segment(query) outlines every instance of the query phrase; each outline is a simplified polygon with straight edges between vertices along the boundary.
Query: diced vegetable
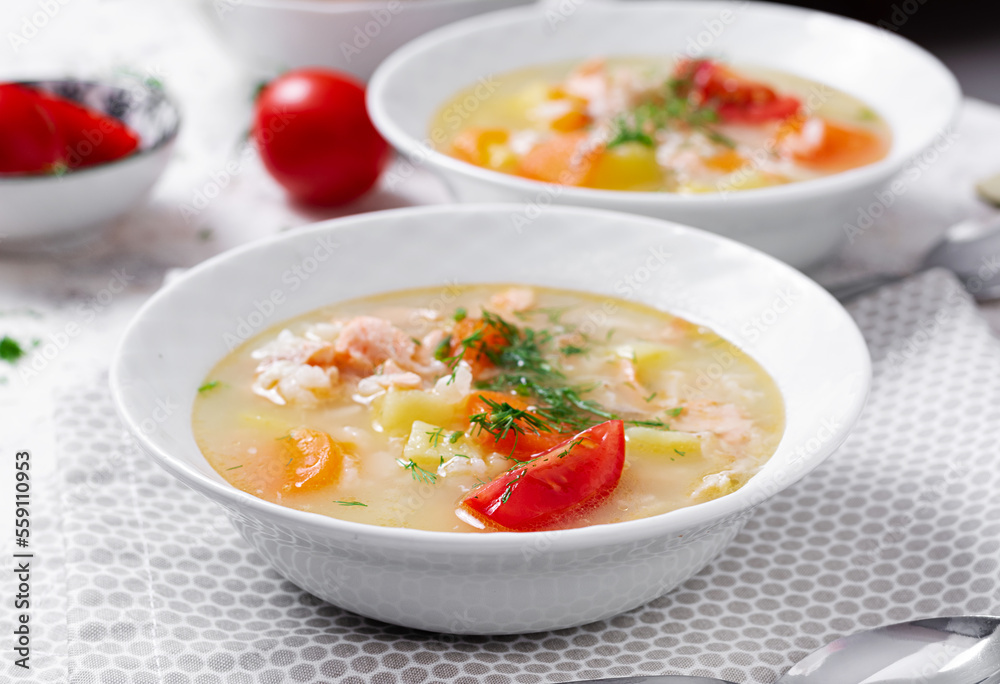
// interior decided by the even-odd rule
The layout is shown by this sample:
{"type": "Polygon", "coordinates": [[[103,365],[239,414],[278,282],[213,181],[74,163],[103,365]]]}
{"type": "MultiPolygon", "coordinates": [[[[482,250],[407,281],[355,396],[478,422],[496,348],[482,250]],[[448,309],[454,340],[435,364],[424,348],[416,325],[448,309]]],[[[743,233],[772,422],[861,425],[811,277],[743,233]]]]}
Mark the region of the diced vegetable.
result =
{"type": "Polygon", "coordinates": [[[653,428],[636,426],[625,429],[626,447],[626,457],[631,458],[651,458],[675,460],[681,458],[700,458],[702,454],[701,439],[699,435],[692,433],[657,429],[653,428]]]}
{"type": "Polygon", "coordinates": [[[471,424],[469,432],[473,440],[485,449],[519,460],[525,460],[545,451],[564,441],[572,433],[554,432],[551,427],[545,429],[529,418],[532,414],[529,402],[515,394],[491,391],[480,391],[468,396],[466,414],[471,418],[478,416],[487,416],[483,422],[471,424]],[[506,411],[512,418],[501,423],[499,413],[494,407],[498,405],[510,407],[506,411]],[[495,426],[492,432],[482,424],[492,421],[495,426]],[[527,417],[517,417],[517,413],[527,413],[527,417]]]}
{"type": "Polygon", "coordinates": [[[671,364],[675,362],[677,357],[677,350],[673,346],[651,342],[638,341],[632,344],[618,348],[619,355],[632,359],[635,368],[636,378],[643,386],[651,387],[657,380],[662,373],[670,368],[671,364]]]}
{"type": "Polygon", "coordinates": [[[408,390],[393,389],[376,399],[373,404],[375,424],[390,435],[399,436],[407,435],[415,421],[419,421],[451,427],[461,422],[463,407],[461,403],[456,404],[430,392],[419,390],[408,390]]]}
{"type": "Polygon", "coordinates": [[[520,174],[531,179],[564,185],[580,186],[585,184],[597,155],[597,150],[588,150],[588,136],[584,131],[556,135],[537,144],[521,159],[520,174]]]}
{"type": "Polygon", "coordinates": [[[617,190],[655,190],[661,187],[664,179],[663,171],[656,159],[656,149],[638,142],[626,142],[606,149],[596,157],[593,167],[585,182],[588,187],[617,190]]]}
{"type": "Polygon", "coordinates": [[[458,158],[473,164],[498,170],[512,170],[517,161],[507,145],[509,134],[505,129],[481,128],[471,127],[460,132],[452,142],[452,153],[458,158]]]}
{"type": "Polygon", "coordinates": [[[443,427],[420,421],[415,421],[412,426],[408,440],[404,448],[402,457],[404,461],[413,461],[420,467],[433,473],[439,467],[453,458],[469,457],[470,446],[469,441],[462,432],[449,430],[443,427]]]}
{"type": "Polygon", "coordinates": [[[457,323],[452,333],[450,352],[452,356],[461,355],[461,359],[466,361],[470,365],[473,377],[478,377],[484,370],[493,366],[488,353],[498,350],[507,344],[506,340],[497,328],[479,318],[472,318],[466,317],[457,323]]]}
{"type": "Polygon", "coordinates": [[[343,465],[344,453],[340,446],[326,433],[318,430],[302,428],[291,431],[285,442],[285,456],[289,457],[283,467],[286,477],[281,490],[285,493],[312,491],[335,484],[339,480],[343,465]]]}
{"type": "Polygon", "coordinates": [[[872,132],[860,127],[833,122],[829,120],[815,118],[804,121],[798,130],[793,130],[783,141],[786,150],[790,151],[793,157],[802,164],[831,173],[869,164],[881,158],[885,153],[884,142],[872,132]]]}
{"type": "Polygon", "coordinates": [[[620,481],[625,457],[625,442],[622,420],[612,420],[593,427],[554,446],[526,464],[516,466],[495,479],[474,489],[462,499],[461,506],[488,525],[502,530],[527,531],[543,528],[597,504],[612,493],[620,481]]]}

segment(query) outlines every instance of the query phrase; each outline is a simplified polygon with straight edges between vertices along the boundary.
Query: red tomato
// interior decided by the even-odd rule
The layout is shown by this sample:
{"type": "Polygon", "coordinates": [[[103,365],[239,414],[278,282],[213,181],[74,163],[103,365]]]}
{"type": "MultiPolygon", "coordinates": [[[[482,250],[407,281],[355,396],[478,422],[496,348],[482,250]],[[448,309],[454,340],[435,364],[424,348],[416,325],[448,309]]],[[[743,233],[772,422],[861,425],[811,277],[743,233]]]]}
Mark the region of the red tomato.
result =
{"type": "Polygon", "coordinates": [[[611,494],[619,483],[624,465],[625,446],[623,421],[612,420],[590,428],[552,448],[523,465],[516,466],[495,479],[472,490],[461,500],[461,506],[491,526],[512,531],[526,531],[542,529],[578,511],[597,504],[611,494]]]}
{"type": "Polygon", "coordinates": [[[80,105],[73,101],[46,93],[39,93],[40,100],[54,122],[63,146],[65,162],[70,169],[84,168],[120,159],[134,152],[139,146],[139,137],[118,119],[80,105]]]}
{"type": "MultiPolygon", "coordinates": [[[[566,433],[535,431],[521,420],[516,420],[521,432],[508,431],[506,435],[495,435],[484,429],[472,429],[472,437],[485,448],[518,460],[525,460],[565,441],[572,433],[566,433]]],[[[470,395],[467,404],[467,415],[492,412],[488,400],[498,404],[506,403],[513,408],[523,411],[529,410],[530,403],[523,398],[514,394],[492,391],[482,391],[470,395]]]]}
{"type": "Polygon", "coordinates": [[[363,86],[351,77],[317,67],[290,71],[264,87],[256,103],[252,132],[264,164],[273,177],[296,199],[308,204],[339,205],[360,197],[374,185],[390,158],[390,148],[371,123],[367,113],[363,86]]]}
{"type": "Polygon", "coordinates": [[[691,78],[691,89],[704,104],[714,105],[721,120],[732,123],[756,124],[788,118],[798,112],[801,103],[795,97],[779,95],[767,85],[744,78],[718,64],[708,60],[685,62],[678,66],[678,76],[691,78]]]}
{"type": "Polygon", "coordinates": [[[24,174],[53,172],[61,161],[61,147],[54,123],[42,105],[36,92],[17,84],[0,84],[0,173],[11,173],[24,174]]]}

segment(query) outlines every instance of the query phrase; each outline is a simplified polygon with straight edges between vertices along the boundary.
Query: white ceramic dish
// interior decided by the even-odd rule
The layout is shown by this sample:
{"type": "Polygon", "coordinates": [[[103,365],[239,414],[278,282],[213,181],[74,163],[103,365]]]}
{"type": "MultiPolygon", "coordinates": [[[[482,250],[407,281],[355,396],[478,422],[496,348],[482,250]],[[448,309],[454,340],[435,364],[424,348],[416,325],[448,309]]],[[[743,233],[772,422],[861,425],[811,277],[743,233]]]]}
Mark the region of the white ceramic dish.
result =
{"type": "Polygon", "coordinates": [[[399,625],[452,633],[516,633],[561,628],[609,617],[660,596],[699,571],[737,535],[753,508],[811,471],[843,441],[863,406],[870,381],[870,363],[865,343],[851,318],[827,292],[795,270],[745,246],[705,232],[640,216],[563,207],[550,207],[535,218],[530,230],[520,230],[513,219],[528,210],[518,204],[407,209],[339,219],[228,252],[197,266],[156,294],[140,311],[125,334],[110,372],[114,399],[125,424],[146,453],[176,477],[223,506],[242,535],[288,579],[316,595],[352,611],[399,625]],[[190,424],[193,401],[206,374],[234,343],[283,320],[341,299],[412,287],[442,285],[442,306],[447,306],[447,285],[456,282],[519,282],[578,289],[641,301],[704,323],[746,348],[775,378],[786,402],[787,428],[777,453],[747,485],[729,496],[656,517],[610,525],[550,532],[471,535],[368,526],[282,507],[234,489],[209,466],[196,445],[190,424]]]}
{"type": "Polygon", "coordinates": [[[381,61],[393,51],[412,39],[440,26],[476,15],[534,1],[529,0],[358,0],[241,0],[235,2],[205,1],[205,8],[226,40],[248,65],[268,74],[303,66],[324,66],[351,73],[364,80],[368,79],[381,61]]]}
{"type": "Polygon", "coordinates": [[[123,159],[69,172],[60,176],[0,176],[0,248],[17,250],[55,247],[70,239],[80,239],[140,203],[146,196],[160,176],[169,160],[180,125],[180,112],[160,89],[140,84],[116,85],[70,79],[27,82],[33,87],[57,94],[124,121],[140,137],[139,150],[123,159]]]}
{"type": "Polygon", "coordinates": [[[799,267],[808,266],[837,250],[853,227],[858,228],[859,211],[884,212],[884,203],[877,195],[913,156],[934,143],[943,148],[951,143],[945,132],[956,114],[961,95],[954,76],[928,52],[886,31],[823,13],[765,2],[655,2],[585,3],[566,15],[550,7],[522,8],[464,21],[428,34],[402,48],[384,62],[369,84],[368,103],[374,123],[391,143],[410,158],[442,173],[461,202],[506,201],[567,204],[632,212],[690,224],[743,241],[799,267]],[[623,192],[552,186],[476,167],[431,149],[429,129],[434,113],[457,92],[484,77],[492,77],[521,68],[603,55],[670,55],[675,54],[706,55],[793,73],[836,87],[871,104],[886,118],[895,136],[890,154],[879,163],[812,181],[749,191],[695,195],[623,192]]]}

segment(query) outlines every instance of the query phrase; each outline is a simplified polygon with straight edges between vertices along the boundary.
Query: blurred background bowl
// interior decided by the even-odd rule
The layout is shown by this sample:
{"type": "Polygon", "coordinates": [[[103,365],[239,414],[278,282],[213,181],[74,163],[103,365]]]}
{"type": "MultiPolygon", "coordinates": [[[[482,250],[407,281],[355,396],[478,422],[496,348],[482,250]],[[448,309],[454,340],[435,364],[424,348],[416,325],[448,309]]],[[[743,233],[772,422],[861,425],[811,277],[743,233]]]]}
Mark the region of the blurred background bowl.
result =
{"type": "Polygon", "coordinates": [[[592,2],[577,4],[518,8],[460,22],[418,38],[388,58],[373,77],[367,95],[372,120],[385,138],[412,161],[441,173],[460,202],[516,201],[539,205],[557,203],[637,213],[692,225],[747,243],[802,269],[835,253],[847,240],[847,226],[858,221],[858,211],[878,202],[878,194],[917,155],[932,145],[949,146],[948,130],[957,114],[961,93],[953,74],[930,53],[891,32],[829,14],[769,3],[704,1],[592,2]],[[839,89],[860,99],[880,113],[892,128],[893,144],[887,157],[876,163],[808,181],[728,193],[689,194],[613,191],[551,185],[478,167],[428,147],[433,117],[455,94],[486,76],[495,80],[514,70],[602,56],[640,56],[709,56],[790,73],[839,89]]]}
{"type": "Polygon", "coordinates": [[[487,12],[530,3],[535,0],[247,0],[222,2],[206,0],[205,7],[226,40],[251,68],[268,75],[304,66],[324,66],[350,73],[364,80],[368,79],[382,60],[396,49],[418,36],[446,24],[487,12]]]}
{"type": "Polygon", "coordinates": [[[140,138],[139,147],[134,153],[120,159],[56,175],[0,176],[0,249],[45,247],[57,244],[75,234],[87,233],[106,224],[143,201],[166,167],[180,126],[180,112],[160,88],[138,82],[118,85],[74,79],[23,81],[22,85],[60,96],[120,120],[140,138]]]}

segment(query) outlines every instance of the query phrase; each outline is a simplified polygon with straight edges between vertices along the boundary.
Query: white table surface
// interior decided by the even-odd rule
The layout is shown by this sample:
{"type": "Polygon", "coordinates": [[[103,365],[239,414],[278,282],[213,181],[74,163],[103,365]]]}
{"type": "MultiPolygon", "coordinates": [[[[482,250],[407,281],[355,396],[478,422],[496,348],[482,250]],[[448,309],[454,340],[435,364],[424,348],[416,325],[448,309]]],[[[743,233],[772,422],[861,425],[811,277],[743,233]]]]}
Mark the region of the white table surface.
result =
{"type": "MultiPolygon", "coordinates": [[[[236,245],[313,221],[356,212],[449,201],[444,185],[422,170],[394,190],[382,187],[352,206],[337,210],[309,211],[288,205],[281,190],[266,174],[244,140],[255,82],[218,40],[198,0],[143,1],[109,0],[52,0],[58,9],[25,45],[11,46],[9,32],[18,32],[40,6],[37,0],[5,0],[0,27],[0,79],[71,75],[107,78],[123,71],[157,78],[182,107],[184,120],[174,159],[149,201],[109,227],[100,238],[57,255],[26,257],[0,254],[0,335],[11,334],[22,340],[39,339],[41,349],[52,343],[58,350],[50,360],[36,352],[16,367],[0,366],[0,448],[33,449],[41,477],[53,468],[49,413],[52,387],[105,368],[124,324],[171,269],[188,267],[236,245]],[[194,205],[233,158],[241,169],[194,219],[186,218],[181,208],[194,205]],[[105,298],[108,283],[118,277],[128,282],[123,292],[105,298]]],[[[813,275],[829,283],[878,270],[907,270],[948,225],[963,218],[995,211],[976,200],[972,182],[1000,170],[1000,108],[969,99],[960,113],[955,144],[925,169],[875,226],[813,275]]],[[[980,309],[1000,331],[1000,306],[980,309]]],[[[0,508],[0,530],[9,530],[10,506],[0,508]]]]}

